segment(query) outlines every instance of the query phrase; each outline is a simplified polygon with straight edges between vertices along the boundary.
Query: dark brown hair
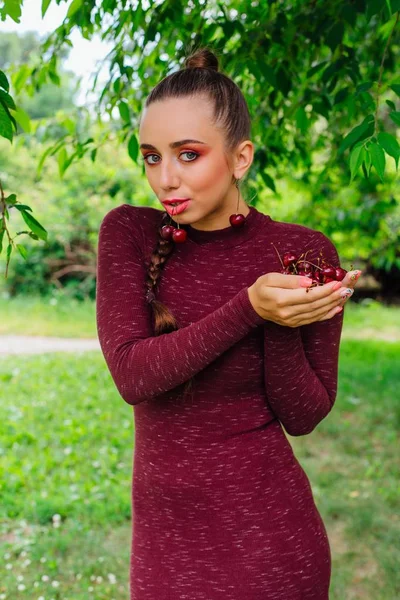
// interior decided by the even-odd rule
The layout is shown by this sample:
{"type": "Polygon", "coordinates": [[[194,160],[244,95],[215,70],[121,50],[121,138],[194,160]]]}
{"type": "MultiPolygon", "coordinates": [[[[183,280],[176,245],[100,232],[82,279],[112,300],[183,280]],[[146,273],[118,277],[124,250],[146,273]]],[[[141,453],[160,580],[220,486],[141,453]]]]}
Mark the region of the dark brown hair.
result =
{"type": "MultiPolygon", "coordinates": [[[[251,125],[248,107],[245,99],[240,89],[230,78],[219,71],[219,64],[217,56],[207,48],[200,48],[185,59],[185,68],[171,74],[160,81],[151,92],[145,101],[145,108],[154,102],[170,98],[175,98],[196,95],[204,95],[212,104],[215,125],[221,128],[224,133],[225,151],[229,153],[242,141],[250,137],[251,125]]],[[[165,305],[155,298],[156,287],[163,267],[174,249],[175,242],[163,239],[160,234],[162,226],[171,222],[169,215],[165,212],[162,216],[158,231],[159,236],[157,244],[151,255],[146,280],[146,292],[151,301],[154,319],[154,332],[156,336],[179,329],[179,324],[171,312],[165,305]]],[[[183,389],[184,394],[191,389],[193,381],[192,377],[186,383],[183,389]]]]}

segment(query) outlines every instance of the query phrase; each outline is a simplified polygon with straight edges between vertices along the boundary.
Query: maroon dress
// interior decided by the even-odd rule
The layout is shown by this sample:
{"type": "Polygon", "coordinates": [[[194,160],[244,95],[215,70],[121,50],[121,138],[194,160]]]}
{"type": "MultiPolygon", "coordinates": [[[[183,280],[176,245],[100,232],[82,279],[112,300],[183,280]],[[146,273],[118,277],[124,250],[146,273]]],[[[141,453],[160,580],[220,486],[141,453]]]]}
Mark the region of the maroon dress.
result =
{"type": "Polygon", "coordinates": [[[145,283],[148,259],[157,241],[157,228],[163,213],[157,209],[124,204],[109,211],[101,222],[98,251],[96,308],[98,336],[109,371],[123,400],[133,407],[135,430],[132,491],[132,539],[130,569],[130,599],[135,600],[327,600],[331,573],[331,552],[326,530],[316,505],[307,475],[295,457],[283,428],[292,436],[308,435],[330,413],[336,397],[339,347],[344,311],[330,319],[291,329],[260,318],[250,302],[247,290],[262,273],[282,271],[274,244],[281,255],[288,249],[299,253],[309,250],[308,258],[316,258],[321,253],[332,266],[340,266],[335,246],[324,234],[301,225],[276,221],[251,206],[243,228],[202,231],[183,224],[189,235],[185,243],[175,245],[159,279],[158,298],[167,305],[178,320],[180,330],[154,337],[151,309],[145,300],[145,283]],[[183,398],[183,384],[194,375],[192,391],[183,398]]]}

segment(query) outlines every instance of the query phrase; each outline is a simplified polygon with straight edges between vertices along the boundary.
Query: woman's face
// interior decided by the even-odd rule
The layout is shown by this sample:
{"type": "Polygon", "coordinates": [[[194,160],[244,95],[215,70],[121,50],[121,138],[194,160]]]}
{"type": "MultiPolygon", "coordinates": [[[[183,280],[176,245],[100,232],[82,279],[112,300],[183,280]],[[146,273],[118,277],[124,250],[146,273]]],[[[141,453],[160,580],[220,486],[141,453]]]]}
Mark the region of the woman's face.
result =
{"type": "MultiPolygon", "coordinates": [[[[240,178],[251,164],[253,156],[253,147],[251,141],[243,142],[234,154],[227,156],[224,146],[224,136],[222,131],[212,123],[212,107],[206,99],[198,96],[192,97],[175,98],[154,102],[143,111],[139,131],[140,149],[144,158],[146,175],[150,185],[160,202],[166,199],[190,199],[185,211],[179,214],[169,213],[177,223],[190,224],[199,229],[208,230],[223,228],[229,226],[229,216],[237,210],[237,190],[233,183],[232,176],[240,178]]],[[[240,196],[239,211],[246,216],[249,211],[248,207],[240,196]]]]}

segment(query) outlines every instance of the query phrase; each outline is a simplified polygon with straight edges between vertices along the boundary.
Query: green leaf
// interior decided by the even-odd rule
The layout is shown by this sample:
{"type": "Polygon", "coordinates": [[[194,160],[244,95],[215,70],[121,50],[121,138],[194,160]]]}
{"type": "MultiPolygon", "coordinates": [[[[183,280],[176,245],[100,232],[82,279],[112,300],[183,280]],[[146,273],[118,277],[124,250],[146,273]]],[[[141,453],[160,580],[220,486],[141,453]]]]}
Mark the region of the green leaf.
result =
{"type": "Polygon", "coordinates": [[[367,91],[372,87],[373,83],[374,82],[369,82],[364,82],[358,85],[356,89],[356,95],[360,94],[359,93],[367,91]]]}
{"type": "Polygon", "coordinates": [[[368,178],[370,174],[371,164],[371,156],[369,152],[368,148],[365,148],[365,153],[363,166],[363,170],[366,178],[368,178]]]}
{"type": "Polygon", "coordinates": [[[327,65],[329,61],[323,61],[315,65],[308,70],[306,75],[308,79],[309,78],[310,78],[320,70],[326,65],[327,65]]]}
{"type": "Polygon", "coordinates": [[[400,84],[393,84],[393,85],[389,87],[399,96],[400,96],[400,84]]]}
{"type": "Polygon", "coordinates": [[[128,152],[130,157],[133,161],[137,162],[138,155],[139,149],[139,145],[136,137],[134,133],[130,138],[128,144],[128,152]]]}
{"type": "Polygon", "coordinates": [[[3,239],[5,233],[5,229],[3,229],[0,233],[0,255],[2,251],[3,239]]]}
{"type": "Polygon", "coordinates": [[[25,132],[29,134],[31,131],[31,124],[29,116],[22,108],[18,107],[14,113],[15,118],[17,122],[25,132]]]}
{"type": "Polygon", "coordinates": [[[29,213],[25,211],[21,211],[22,216],[25,222],[36,235],[42,240],[47,241],[47,232],[41,224],[29,213]]]}
{"type": "Polygon", "coordinates": [[[382,182],[383,181],[385,168],[385,154],[382,147],[373,141],[369,146],[369,150],[371,155],[371,160],[372,164],[375,168],[382,182]]]}
{"type": "Polygon", "coordinates": [[[388,100],[386,100],[387,105],[394,111],[396,111],[396,107],[394,103],[392,101],[388,100]]]}
{"type": "Polygon", "coordinates": [[[69,18],[73,16],[81,7],[83,3],[83,0],[73,0],[69,8],[66,16],[69,18]]]}
{"type": "Polygon", "coordinates": [[[0,86],[8,92],[9,90],[9,85],[8,80],[6,76],[3,71],[0,70],[0,86]]]}
{"type": "Polygon", "coordinates": [[[128,104],[124,101],[120,101],[120,102],[118,106],[120,115],[123,121],[130,123],[130,112],[128,104]]]}
{"type": "Polygon", "coordinates": [[[296,125],[299,130],[304,134],[305,134],[309,126],[309,122],[308,119],[307,114],[303,106],[299,106],[295,113],[296,125]]]}
{"type": "Polygon", "coordinates": [[[6,110],[2,103],[0,101],[0,136],[4,137],[12,142],[13,137],[13,133],[12,124],[9,114],[6,110]]]}
{"type": "Polygon", "coordinates": [[[368,115],[361,124],[358,125],[349,132],[343,140],[339,148],[338,153],[340,155],[348,148],[358,141],[368,129],[370,125],[374,122],[374,115],[368,115]]]}
{"type": "Polygon", "coordinates": [[[261,176],[264,182],[272,191],[276,192],[276,189],[274,181],[265,171],[261,171],[261,176]]]}
{"type": "Polygon", "coordinates": [[[397,140],[393,135],[386,132],[379,132],[377,138],[379,143],[388,155],[394,158],[396,166],[396,172],[398,168],[398,163],[400,156],[400,145],[397,140]]]}
{"type": "Polygon", "coordinates": [[[12,245],[10,244],[8,244],[7,249],[6,255],[7,259],[7,263],[8,262],[12,252],[12,245]]]}
{"type": "Polygon", "coordinates": [[[44,17],[46,13],[51,2],[51,0],[42,0],[42,4],[41,9],[42,18],[44,17]]]}
{"type": "Polygon", "coordinates": [[[398,111],[394,111],[389,113],[390,118],[392,119],[395,124],[400,126],[400,112],[398,111]]]}
{"type": "Polygon", "coordinates": [[[22,204],[15,204],[14,207],[15,208],[21,211],[24,210],[28,210],[32,211],[32,208],[26,205],[22,204]]]}
{"type": "Polygon", "coordinates": [[[382,1],[383,0],[368,0],[367,5],[367,9],[366,14],[367,22],[369,22],[372,16],[378,13],[382,10],[384,5],[382,1]]]}
{"type": "Polygon", "coordinates": [[[4,0],[4,4],[3,11],[5,14],[10,16],[15,22],[19,24],[20,22],[21,12],[21,8],[22,0],[4,0]]]}
{"type": "Polygon", "coordinates": [[[26,260],[27,258],[28,253],[26,247],[21,244],[16,244],[16,246],[22,257],[26,260]]]}
{"type": "Polygon", "coordinates": [[[8,93],[3,90],[0,89],[0,101],[4,104],[9,108],[15,110],[16,110],[16,107],[13,99],[8,93]]]}
{"type": "Polygon", "coordinates": [[[60,177],[62,177],[66,169],[66,165],[68,158],[67,152],[65,148],[65,146],[63,146],[58,153],[58,164],[60,177]]]}
{"type": "Polygon", "coordinates": [[[352,182],[355,176],[365,157],[365,151],[364,147],[362,143],[355,145],[352,150],[350,156],[350,166],[351,174],[350,183],[352,182]]]}

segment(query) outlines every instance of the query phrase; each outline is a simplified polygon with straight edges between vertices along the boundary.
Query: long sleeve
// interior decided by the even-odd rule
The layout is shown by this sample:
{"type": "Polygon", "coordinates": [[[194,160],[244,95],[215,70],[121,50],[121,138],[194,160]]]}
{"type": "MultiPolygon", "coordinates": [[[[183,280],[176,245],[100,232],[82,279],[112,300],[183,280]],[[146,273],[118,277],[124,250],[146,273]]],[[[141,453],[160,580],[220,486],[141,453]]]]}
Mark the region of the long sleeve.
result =
{"type": "MultiPolygon", "coordinates": [[[[344,310],[328,320],[315,322],[295,328],[286,327],[270,322],[265,323],[264,330],[265,382],[268,404],[291,436],[307,435],[328,415],[334,404],[337,392],[339,349],[343,320],[344,310]]],[[[337,251],[332,242],[322,232],[317,232],[310,243],[321,250],[328,263],[335,267],[340,266],[337,251]]],[[[315,259],[315,253],[307,256],[315,259]]]]}
{"type": "Polygon", "coordinates": [[[97,263],[96,302],[96,319],[99,342],[109,370],[121,397],[130,405],[134,405],[171,390],[186,381],[204,368],[258,325],[264,324],[265,320],[255,311],[249,299],[248,288],[244,287],[227,302],[200,320],[178,330],[154,337],[151,320],[151,307],[146,303],[145,296],[146,267],[140,242],[141,230],[137,214],[127,205],[121,205],[108,212],[100,224],[97,263]]]}

